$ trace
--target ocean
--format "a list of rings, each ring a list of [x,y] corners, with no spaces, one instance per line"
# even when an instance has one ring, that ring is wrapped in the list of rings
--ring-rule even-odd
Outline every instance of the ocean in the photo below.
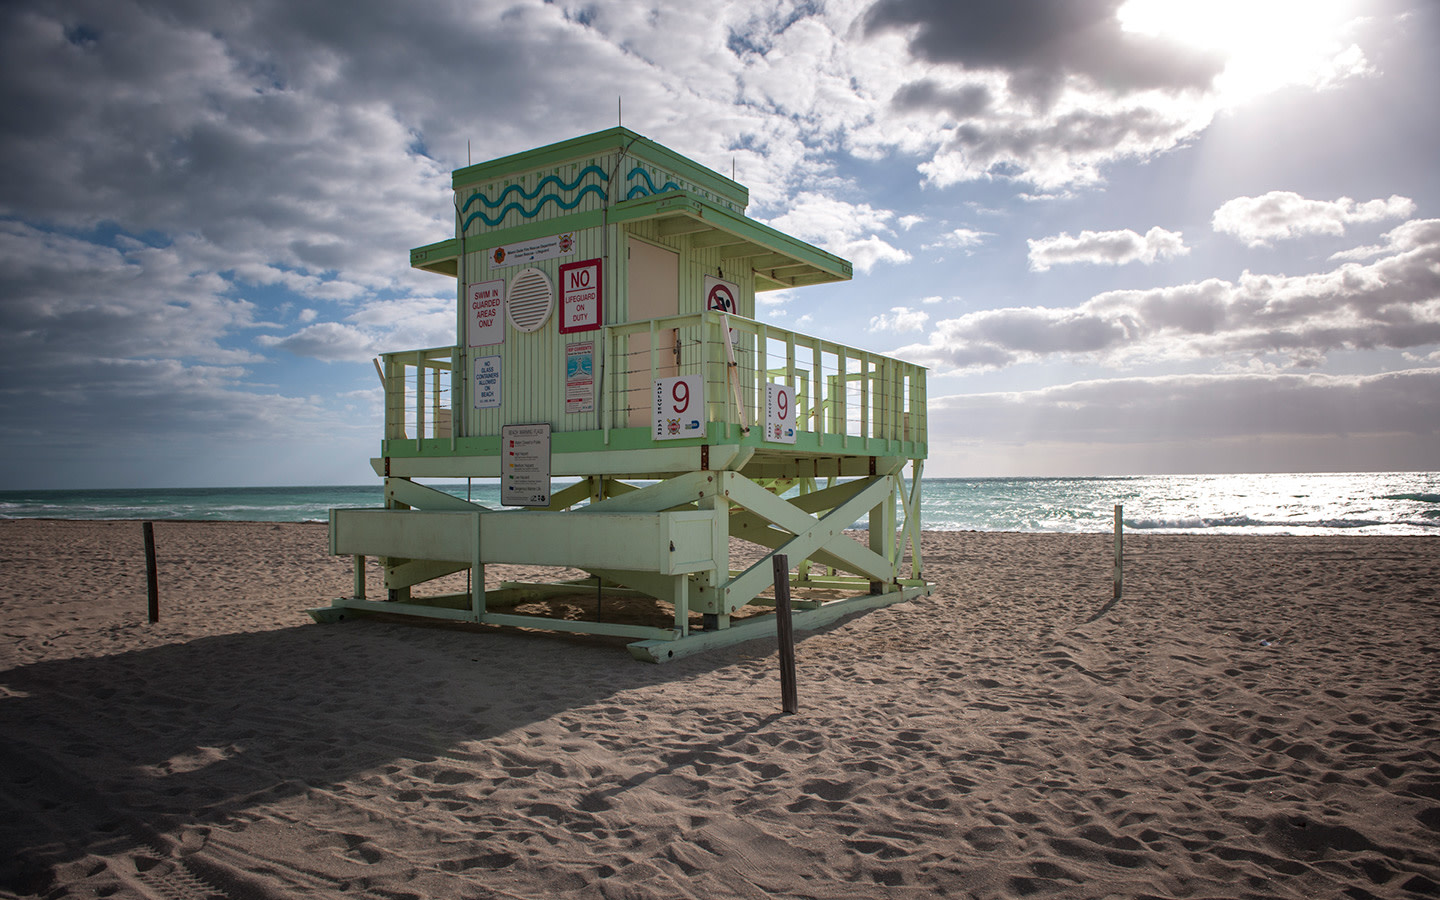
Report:
[[[1072,478],[936,478],[922,481],[922,525],[930,531],[1105,532],[1113,530],[1113,506],[1122,505],[1125,530],[1144,533],[1421,535],[1440,535],[1440,473],[1184,475]],[[365,486],[95,490],[0,491],[0,518],[29,518],[299,522],[324,522],[329,508],[379,506],[384,502],[379,481]],[[497,482],[432,485],[490,507],[500,507]]]

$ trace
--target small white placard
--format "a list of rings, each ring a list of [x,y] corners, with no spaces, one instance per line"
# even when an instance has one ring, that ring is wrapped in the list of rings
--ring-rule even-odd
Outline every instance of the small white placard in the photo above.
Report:
[[[497,344],[504,342],[504,307],[505,283],[503,279],[470,284],[467,291],[468,345],[472,347]]]
[[[794,399],[792,391],[788,386],[775,383],[767,383],[767,408],[765,434],[765,441],[792,444],[796,443]]]
[[[489,261],[492,269],[532,263],[574,254],[577,244],[574,232],[559,234],[493,248],[489,254]]]
[[[477,357],[474,361],[474,378],[473,405],[475,409],[500,408],[502,399],[501,384],[502,357],[498,356]]]
[[[705,433],[704,422],[705,418],[702,375],[687,375],[654,380],[653,425],[653,440],[664,440],[703,437]]]
[[[501,426],[503,474],[501,496],[501,504],[507,506],[548,506],[550,501],[551,433],[550,424]]]

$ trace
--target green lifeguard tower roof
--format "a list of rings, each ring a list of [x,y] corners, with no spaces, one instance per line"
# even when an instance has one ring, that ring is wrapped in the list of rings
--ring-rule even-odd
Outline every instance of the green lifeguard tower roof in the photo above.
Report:
[[[535,223],[508,227],[502,244],[553,231],[544,213],[570,212],[589,201],[588,216],[571,221],[571,228],[656,221],[660,237],[688,235],[691,248],[718,248],[721,259],[754,271],[756,292],[850,280],[853,268],[848,261],[745,216],[750,192],[742,185],[624,127],[617,127],[453,171],[452,185],[457,195],[484,196],[481,189],[499,185],[502,197],[477,203],[472,199],[463,204],[461,231],[473,227],[476,221],[497,226],[516,212]],[[453,238],[411,250],[412,267],[455,277],[460,243]],[[529,192],[520,179],[541,170],[551,171]],[[571,190],[587,177],[591,181],[567,203],[554,188]],[[679,178],[655,184],[648,172],[659,170]],[[608,171],[596,163],[614,157]]]

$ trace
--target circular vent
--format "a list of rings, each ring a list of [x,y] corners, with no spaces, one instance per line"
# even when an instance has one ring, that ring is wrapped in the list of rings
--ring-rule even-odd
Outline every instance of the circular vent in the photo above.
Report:
[[[509,286],[507,300],[507,315],[513,327],[518,331],[527,333],[536,331],[547,322],[553,308],[554,294],[551,282],[547,275],[539,269],[527,268],[514,277]]]

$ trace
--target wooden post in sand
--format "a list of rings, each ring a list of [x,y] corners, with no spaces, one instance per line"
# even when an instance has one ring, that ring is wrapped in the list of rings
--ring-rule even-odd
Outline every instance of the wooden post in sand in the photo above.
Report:
[[[148,622],[153,623],[158,622],[159,615],[158,575],[157,570],[153,523],[146,520],[143,524],[143,533],[147,571],[148,607]]]
[[[790,593],[788,555],[776,554],[773,558],[774,588],[776,603],[776,618],[781,682],[782,708],[784,714],[796,714],[798,707],[791,598]]]
[[[1122,594],[1123,574],[1123,555],[1122,550],[1123,546],[1122,505],[1114,505],[1114,569],[1113,573],[1114,589],[1114,601],[1120,600]]]

